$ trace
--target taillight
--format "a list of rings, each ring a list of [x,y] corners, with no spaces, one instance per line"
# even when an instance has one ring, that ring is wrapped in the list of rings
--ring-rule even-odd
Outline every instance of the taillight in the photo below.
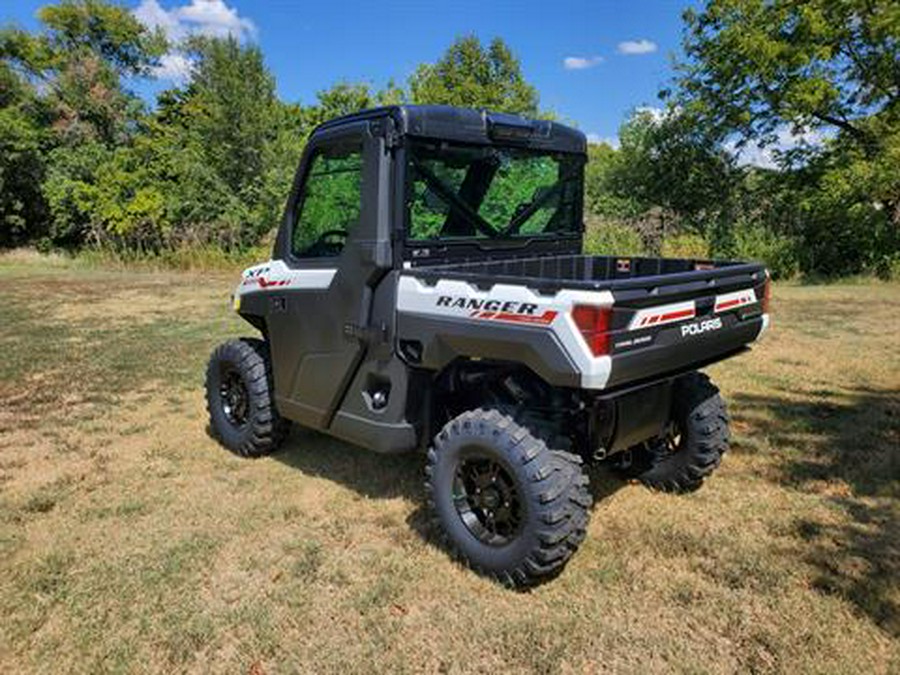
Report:
[[[768,273],[767,273],[763,291],[763,297],[760,304],[761,309],[762,313],[768,313],[769,309],[769,305],[771,298],[771,280],[769,277]]]
[[[609,353],[610,341],[609,331],[611,322],[612,308],[587,305],[574,305],[571,314],[574,321],[591,352],[595,356],[601,356]]]

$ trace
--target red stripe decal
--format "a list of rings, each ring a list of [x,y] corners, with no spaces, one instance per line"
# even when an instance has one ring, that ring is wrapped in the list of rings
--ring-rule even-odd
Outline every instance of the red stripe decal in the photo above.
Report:
[[[664,314],[659,317],[660,322],[666,321],[670,321],[685,318],[690,318],[694,316],[695,310],[692,308],[690,309],[681,310]]]
[[[716,307],[716,311],[720,311],[746,303],[744,298],[737,298],[720,303]]]
[[[258,283],[261,288],[274,287],[283,286],[288,284],[290,280],[278,280],[268,281],[262,277],[258,277]]]
[[[509,322],[543,325],[549,325],[556,317],[559,312],[552,310],[547,310],[542,315],[538,316],[511,313],[495,312],[481,312],[478,318]]]

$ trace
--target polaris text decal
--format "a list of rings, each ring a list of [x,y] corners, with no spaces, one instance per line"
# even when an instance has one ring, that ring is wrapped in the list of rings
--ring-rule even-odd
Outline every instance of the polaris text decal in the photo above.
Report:
[[[698,335],[710,331],[721,329],[723,325],[722,319],[718,317],[699,322],[683,325],[681,328],[681,333],[682,337],[689,335]]]

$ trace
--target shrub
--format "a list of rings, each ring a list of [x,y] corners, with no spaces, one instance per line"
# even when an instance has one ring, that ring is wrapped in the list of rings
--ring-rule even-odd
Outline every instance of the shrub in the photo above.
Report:
[[[761,225],[756,224],[745,227],[737,227],[735,231],[734,244],[734,254],[737,259],[759,261],[766,264],[773,278],[783,279],[795,276],[799,270],[799,264],[796,245],[795,241],[788,237],[780,235]]]
[[[586,254],[601,255],[640,256],[646,253],[643,242],[638,232],[630,226],[619,222],[588,217],[583,249]]]
[[[661,253],[662,257],[696,259],[706,259],[710,257],[710,246],[706,239],[697,234],[685,233],[668,237],[662,242]]]

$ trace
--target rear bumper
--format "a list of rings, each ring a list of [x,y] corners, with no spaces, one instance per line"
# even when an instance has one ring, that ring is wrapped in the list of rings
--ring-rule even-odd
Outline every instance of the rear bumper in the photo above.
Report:
[[[738,353],[761,335],[768,325],[768,314],[742,320],[732,315],[721,330],[687,337],[682,336],[679,325],[658,334],[651,345],[629,352],[615,354],[612,358],[610,373],[605,389],[652,379],[705,366]]]

